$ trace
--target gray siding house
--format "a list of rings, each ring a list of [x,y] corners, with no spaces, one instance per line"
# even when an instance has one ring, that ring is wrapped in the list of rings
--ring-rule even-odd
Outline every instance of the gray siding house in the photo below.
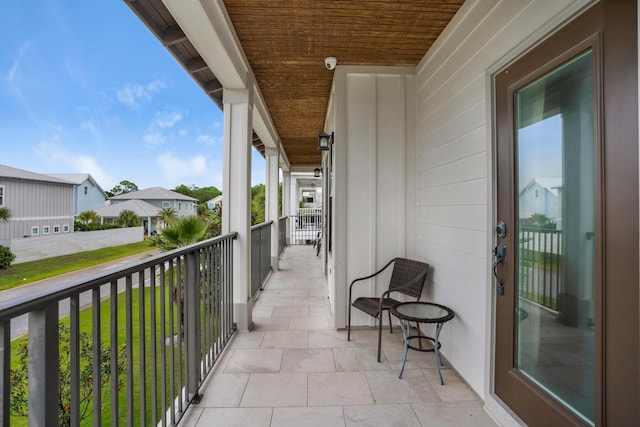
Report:
[[[74,183],[47,175],[40,174],[0,164],[0,207],[7,207],[11,212],[11,219],[7,222],[0,222],[0,245],[8,246],[12,238],[50,235],[73,232],[74,222],[73,201]]]
[[[140,219],[146,234],[153,233],[158,227],[160,221],[158,217],[161,210],[167,208],[171,208],[175,210],[178,216],[183,217],[197,215],[197,206],[198,200],[194,198],[169,190],[159,187],[152,187],[147,189],[131,192],[108,198],[109,205],[95,211],[101,217],[103,223],[113,223],[123,210],[131,210],[136,213]]]
[[[73,206],[75,216],[83,212],[96,210],[105,206],[107,196],[101,187],[91,175],[86,174],[47,174],[50,176],[75,183]]]

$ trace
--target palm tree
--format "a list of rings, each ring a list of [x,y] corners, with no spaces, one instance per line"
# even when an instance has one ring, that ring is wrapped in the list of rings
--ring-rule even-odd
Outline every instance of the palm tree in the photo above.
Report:
[[[187,217],[181,217],[173,221],[168,223],[167,227],[163,228],[158,235],[152,238],[155,245],[166,251],[198,242],[203,240],[209,237],[209,224],[196,216],[189,216]]]
[[[137,215],[133,211],[129,210],[122,210],[116,220],[116,224],[117,224],[124,228],[129,227],[136,226],[140,226],[140,221]]]
[[[0,207],[0,222],[8,222],[11,217],[11,211],[6,207]]]
[[[163,224],[163,228],[166,228],[167,226],[178,218],[177,212],[175,209],[171,208],[163,208],[160,212],[159,210],[158,216],[164,225]]]
[[[99,216],[95,211],[91,210],[92,211],[85,211],[80,213],[77,217],[79,221],[85,224],[93,223],[97,223],[100,217]]]

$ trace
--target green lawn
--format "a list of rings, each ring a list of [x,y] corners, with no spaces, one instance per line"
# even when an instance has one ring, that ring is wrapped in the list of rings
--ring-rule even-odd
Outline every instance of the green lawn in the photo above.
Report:
[[[3,270],[0,269],[0,291],[70,272],[93,266],[155,249],[148,240],[130,244],[83,252],[36,261],[12,265],[9,269]]]

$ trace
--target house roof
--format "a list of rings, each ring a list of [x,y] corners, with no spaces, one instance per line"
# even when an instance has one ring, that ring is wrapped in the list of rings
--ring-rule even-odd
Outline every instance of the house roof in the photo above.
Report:
[[[198,199],[173,191],[165,189],[161,187],[152,187],[150,188],[131,192],[111,197],[107,200],[179,200],[197,202]]]
[[[521,194],[528,189],[532,187],[536,184],[546,189],[556,196],[558,195],[558,188],[562,188],[563,184],[563,178],[532,178],[520,191]]]
[[[63,174],[47,174],[47,175],[58,178],[66,180],[78,185],[82,184],[86,180],[90,180],[102,193],[106,193],[104,191],[94,178],[90,174],[84,173],[77,174],[69,173],[65,173]]]
[[[214,205],[218,203],[222,202],[223,196],[221,195],[219,195],[207,201],[206,204],[214,204]]]
[[[129,200],[124,202],[110,205],[100,208],[94,210],[100,217],[107,218],[118,217],[123,210],[130,210],[140,217],[153,217],[158,216],[158,214],[161,209],[142,200]]]
[[[335,0],[311,1],[271,0],[226,0],[218,2],[203,2],[195,0],[124,0],[127,4],[216,104],[222,106],[223,87],[236,88],[247,75],[254,74],[259,90],[256,98],[263,98],[281,145],[291,166],[320,165],[321,156],[317,149],[317,134],[323,130],[334,72],[325,68],[324,59],[330,56],[336,57],[338,65],[406,66],[415,68],[463,4],[464,0],[369,0],[353,1]],[[254,109],[254,128],[253,145],[262,152],[267,141],[264,135],[269,133],[256,126],[255,119],[259,109]]]
[[[70,185],[74,185],[73,183],[67,180],[55,177],[49,175],[41,174],[33,172],[4,165],[0,165],[0,177],[15,179],[35,181]]]

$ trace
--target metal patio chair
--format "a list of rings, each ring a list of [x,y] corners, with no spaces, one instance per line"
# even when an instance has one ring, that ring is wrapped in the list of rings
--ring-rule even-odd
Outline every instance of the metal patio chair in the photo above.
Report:
[[[351,326],[351,316],[352,306],[378,319],[378,362],[380,362],[381,356],[382,312],[386,310],[388,314],[390,331],[392,334],[391,309],[401,302],[389,296],[396,292],[415,298],[419,301],[425,284],[429,269],[429,265],[423,262],[402,258],[395,258],[390,261],[380,270],[368,276],[357,278],[350,283],[349,290],[348,337],[348,341],[350,341]],[[352,288],[356,282],[366,280],[374,277],[386,270],[392,263],[394,265],[388,289],[382,293],[379,297],[360,297],[352,302]]]

